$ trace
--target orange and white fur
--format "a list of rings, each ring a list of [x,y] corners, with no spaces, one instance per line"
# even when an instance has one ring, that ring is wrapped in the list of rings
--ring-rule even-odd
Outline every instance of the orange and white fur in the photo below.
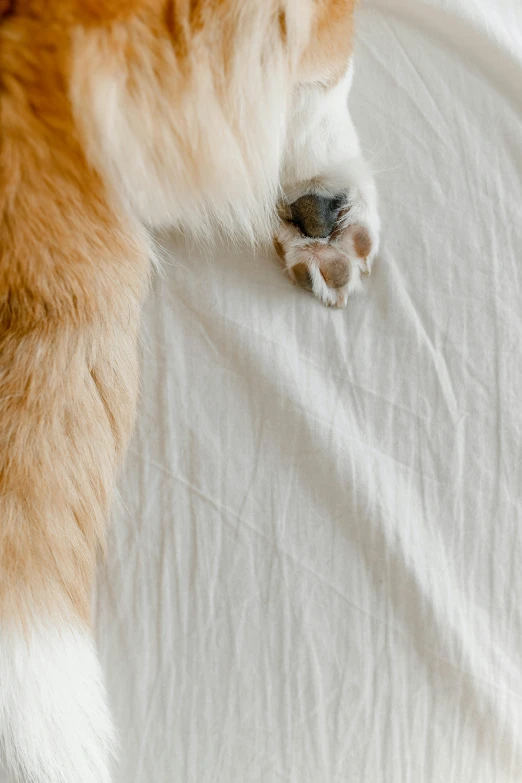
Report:
[[[150,229],[173,225],[206,239],[214,230],[260,242],[272,236],[291,278],[300,279],[303,269],[314,295],[327,305],[344,306],[378,251],[379,225],[374,187],[346,106],[352,73],[353,0],[0,0],[0,742],[5,763],[20,780],[32,783],[110,783],[114,735],[90,628],[90,594],[98,555],[103,545],[115,474],[132,428],[138,384],[137,338],[141,300],[145,294],[153,250]],[[336,230],[326,239],[310,239],[282,217],[285,205],[310,192],[344,198]]]

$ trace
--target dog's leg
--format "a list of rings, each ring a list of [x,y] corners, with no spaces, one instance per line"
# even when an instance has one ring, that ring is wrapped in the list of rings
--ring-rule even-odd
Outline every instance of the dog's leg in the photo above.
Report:
[[[380,220],[378,215],[376,189],[370,172],[362,156],[358,138],[347,107],[347,100],[352,78],[351,66],[344,78],[331,87],[318,84],[305,84],[297,87],[288,135],[283,177],[285,197],[280,210],[281,224],[273,241],[292,280],[311,291],[326,305],[344,307],[350,293],[359,288],[361,274],[369,274],[379,247]]]

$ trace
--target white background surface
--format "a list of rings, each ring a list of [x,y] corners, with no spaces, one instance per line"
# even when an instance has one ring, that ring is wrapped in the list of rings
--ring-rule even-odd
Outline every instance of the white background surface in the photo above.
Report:
[[[137,428],[120,488],[107,565],[100,574],[97,619],[102,658],[123,748],[119,783],[518,783],[522,775],[522,4],[517,0],[375,0],[361,3],[352,114],[378,175],[384,231],[382,252],[363,294],[342,313],[326,309],[288,282],[274,258],[218,249],[208,258],[172,239],[162,279],[157,276],[144,316],[143,396]]]

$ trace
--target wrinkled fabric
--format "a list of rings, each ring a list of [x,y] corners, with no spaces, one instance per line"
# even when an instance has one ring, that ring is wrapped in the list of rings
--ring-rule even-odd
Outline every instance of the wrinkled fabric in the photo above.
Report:
[[[122,746],[119,783],[521,783],[522,772],[522,3],[514,0],[369,0],[360,4],[352,114],[378,179],[383,223],[382,251],[362,294],[340,312],[327,309],[288,282],[271,252],[216,247],[205,253],[174,237],[162,238],[162,267],[146,304],[142,329],[143,381],[137,428],[119,487],[106,564],[101,570],[96,601],[96,621],[102,660]]]

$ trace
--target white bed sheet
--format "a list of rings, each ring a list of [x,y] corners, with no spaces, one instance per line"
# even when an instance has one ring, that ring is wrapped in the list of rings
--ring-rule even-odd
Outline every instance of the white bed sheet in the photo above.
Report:
[[[120,489],[106,568],[100,574],[96,611],[101,653],[122,744],[121,783],[521,783],[522,767],[522,2],[511,0],[367,0],[360,7],[352,113],[378,176],[384,227],[382,252],[363,294],[343,312],[330,311],[290,284],[269,252],[251,255],[221,248],[206,257],[175,239],[166,242],[167,260],[146,305],[143,328],[143,393],[139,419]]]

